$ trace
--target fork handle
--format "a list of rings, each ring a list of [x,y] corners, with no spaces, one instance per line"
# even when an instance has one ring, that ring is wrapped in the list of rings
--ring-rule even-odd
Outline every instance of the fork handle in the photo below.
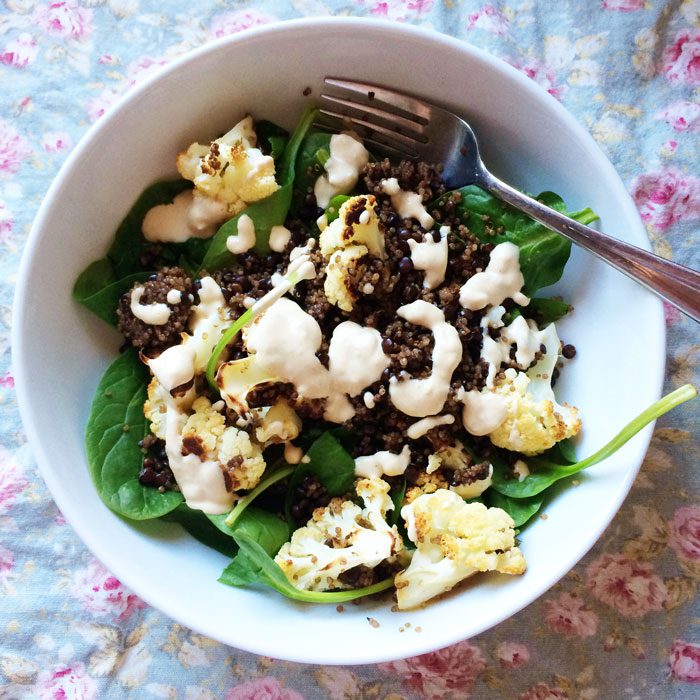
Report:
[[[495,196],[527,214],[548,228],[559,233],[605,261],[674,306],[700,324],[700,272],[667,260],[647,251],[613,238],[590,227],[575,221],[515,189],[489,173],[481,173],[480,184]]]

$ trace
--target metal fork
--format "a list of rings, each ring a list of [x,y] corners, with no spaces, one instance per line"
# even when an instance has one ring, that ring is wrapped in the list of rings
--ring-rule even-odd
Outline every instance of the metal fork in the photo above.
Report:
[[[577,222],[515,189],[490,173],[481,160],[475,135],[468,123],[453,113],[408,95],[379,86],[342,79],[326,78],[317,125],[333,130],[352,128],[371,146],[387,155],[414,160],[420,159],[443,164],[445,184],[450,188],[476,184],[592,253],[670,303],[696,321],[700,323],[700,273],[604,234]]]

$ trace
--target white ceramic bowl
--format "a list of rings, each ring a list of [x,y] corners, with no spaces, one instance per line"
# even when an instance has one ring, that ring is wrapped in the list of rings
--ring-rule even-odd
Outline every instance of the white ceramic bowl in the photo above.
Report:
[[[477,576],[462,590],[417,612],[393,614],[385,601],[346,606],[342,615],[333,607],[298,605],[268,591],[233,589],[216,582],[227,559],[193,540],[176,525],[126,522],[109,511],[98,498],[88,475],[82,437],[93,391],[120,343],[116,333],[71,300],[71,288],[81,269],[104,253],[120,220],[147,184],[174,172],[174,154],[194,140],[202,141],[225,131],[247,111],[293,128],[305,104],[319,93],[324,75],[342,76],[401,88],[464,114],[476,129],[486,163],[509,182],[527,191],[556,190],[574,210],[589,205],[600,215],[604,229],[642,247],[649,246],[643,227],[622,182],[592,139],[556,100],[511,67],[473,47],[441,35],[394,24],[345,19],[318,19],[275,24],[211,44],[177,61],[131,93],[93,127],[68,159],[47,195],[27,243],[16,294],[13,345],[20,408],[33,451],[56,502],[83,541],[118,578],[149,603],[190,628],[241,649],[295,661],[335,664],[377,662],[429,651],[472,636],[508,618],[547,590],[585,554],[609,523],[627,493],[647,447],[650,429],[583,477],[580,487],[564,489],[546,510],[549,517],[528,527],[521,542],[529,567],[524,577]],[[643,407],[658,399],[662,378],[665,337],[660,303],[636,284],[577,250],[556,290],[574,303],[575,313],[561,324],[560,335],[579,349],[558,386],[562,398],[579,406],[585,423],[579,454],[591,453]],[[409,620],[422,633],[400,634],[399,627]],[[368,615],[379,621],[378,629],[367,624]],[[309,99],[301,95],[307,85],[313,89]]]

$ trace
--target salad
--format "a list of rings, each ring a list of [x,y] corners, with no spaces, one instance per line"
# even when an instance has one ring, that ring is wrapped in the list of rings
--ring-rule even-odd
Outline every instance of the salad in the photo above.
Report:
[[[439,164],[388,161],[370,152],[355,133],[330,134],[312,129],[316,111],[309,108],[292,135],[272,123],[245,116],[229,132],[208,144],[194,143],[175,157],[180,179],[149,186],[120,225],[107,255],[89,266],[75,283],[74,298],[121,331],[125,344],[97,387],[86,430],[87,461],[98,493],[109,508],[129,519],[163,518],[177,522],[200,541],[231,558],[219,581],[232,586],[267,585],[293,600],[338,603],[394,588],[399,610],[419,607],[479,571],[521,575],[527,566],[515,537],[544,506],[553,485],[606,458],[649,422],[695,394],[693,387],[682,387],[649,408],[593,456],[578,462],[571,441],[583,427],[578,409],[555,399],[555,381],[577,350],[559,339],[555,322],[572,311],[568,302],[539,292],[561,278],[571,243],[474,186],[446,192]],[[566,207],[559,196],[547,191],[537,198],[563,212]],[[597,218],[589,208],[567,215],[586,224]]]

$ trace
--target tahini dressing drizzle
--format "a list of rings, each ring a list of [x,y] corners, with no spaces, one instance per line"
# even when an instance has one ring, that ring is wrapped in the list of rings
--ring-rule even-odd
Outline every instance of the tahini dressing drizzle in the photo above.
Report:
[[[489,263],[485,270],[476,274],[467,280],[460,290],[460,303],[462,307],[474,310],[480,310],[490,305],[495,306],[500,305],[505,299],[510,298],[522,306],[529,304],[529,298],[520,292],[525,282],[519,264],[519,249],[514,243],[506,242],[498,245],[491,251]]]
[[[324,166],[326,173],[317,179],[314,186],[314,192],[318,206],[324,209],[328,206],[331,198],[336,195],[349,193],[356,185],[361,171],[368,162],[369,154],[367,150],[361,142],[351,134],[342,133],[331,136],[330,143],[330,156]]]
[[[422,300],[418,300],[410,304],[400,307],[397,311],[397,315],[412,323],[429,329],[434,337],[434,348],[432,356],[432,371],[430,376],[422,379],[411,378],[400,381],[393,377],[389,387],[390,399],[396,408],[407,415],[421,418],[438,414],[442,409],[448,396],[452,374],[462,359],[462,346],[457,329],[445,321],[444,313],[434,305]]]
[[[406,469],[409,465],[411,452],[409,446],[405,445],[400,454],[395,454],[388,451],[380,451],[372,455],[355,458],[355,476],[366,478],[378,478],[384,475],[389,476],[398,476],[404,474]]]

